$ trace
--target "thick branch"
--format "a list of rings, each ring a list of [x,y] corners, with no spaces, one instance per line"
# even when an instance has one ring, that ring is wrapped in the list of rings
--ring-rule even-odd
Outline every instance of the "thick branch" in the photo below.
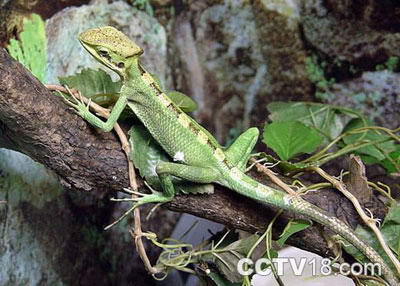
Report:
[[[0,144],[4,147],[17,150],[29,156],[57,173],[66,188],[94,192],[101,195],[108,191],[117,191],[128,185],[127,168],[126,160],[123,152],[113,133],[103,133],[90,126],[65,105],[61,99],[53,95],[38,81],[18,63],[11,59],[5,51],[0,49]],[[275,208],[263,205],[242,197],[224,188],[217,186],[215,194],[211,195],[184,195],[178,196],[166,206],[172,210],[189,213],[222,223],[232,228],[236,228],[252,232],[264,230],[269,221],[276,212]],[[353,225],[358,220],[350,203],[334,191],[323,190],[306,196],[307,200],[335,214],[343,212],[350,215],[345,218]],[[320,227],[315,225],[289,239],[289,243],[300,248],[325,256],[330,253],[326,243],[320,234]],[[287,222],[293,215],[285,212],[275,224],[275,238]],[[368,206],[373,212],[383,214],[375,208]],[[264,183],[276,187],[268,182]]]

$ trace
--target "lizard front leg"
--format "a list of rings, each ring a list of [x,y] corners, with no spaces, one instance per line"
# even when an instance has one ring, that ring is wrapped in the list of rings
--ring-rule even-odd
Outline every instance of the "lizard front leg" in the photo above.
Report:
[[[89,105],[87,105],[77,98],[71,93],[72,99],[73,97],[74,102],[67,98],[63,97],[67,104],[73,107],[80,116],[87,121],[92,125],[101,129],[106,132],[110,132],[117,121],[125,107],[127,103],[127,99],[126,95],[121,94],[117,101],[114,105],[106,122],[105,122],[89,111]]]

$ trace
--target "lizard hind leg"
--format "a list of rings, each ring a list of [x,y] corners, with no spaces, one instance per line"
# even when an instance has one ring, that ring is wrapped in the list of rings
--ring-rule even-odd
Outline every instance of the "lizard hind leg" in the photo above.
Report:
[[[240,170],[244,171],[248,160],[249,160],[250,154],[254,147],[257,141],[259,135],[259,131],[256,127],[252,127],[240,135],[225,152],[229,161],[236,165]]]
[[[142,205],[150,203],[165,203],[171,201],[175,195],[175,189],[172,180],[172,176],[174,176],[191,182],[204,183],[211,183],[217,181],[219,174],[218,172],[210,168],[193,166],[183,164],[167,162],[160,162],[156,168],[156,172],[161,182],[162,192],[152,190],[152,194],[146,194],[140,193],[138,197],[126,199],[111,199],[114,201],[134,202],[133,206],[114,222],[105,228],[105,231],[118,223],[136,208]]]
[[[217,180],[219,173],[210,168],[200,167],[168,162],[160,162],[156,168],[156,172],[160,180],[162,192],[152,191],[152,194],[142,194],[140,198],[130,199],[136,201],[136,207],[143,204],[152,203],[165,203],[171,201],[174,197],[176,192],[173,184],[172,177],[173,176],[192,182],[203,183],[211,183]]]
[[[117,199],[113,198],[111,199],[112,201],[123,202],[135,202],[131,208],[130,208],[121,216],[115,221],[106,227],[105,226],[104,230],[108,230],[109,229],[113,226],[117,224],[130,214],[133,211],[138,207],[145,204],[150,203],[165,203],[171,201],[172,197],[165,196],[162,192],[157,192],[152,190],[152,194],[138,193],[134,193],[139,196],[134,198],[129,198]]]
[[[164,192],[167,192],[167,195],[174,194],[176,193],[172,191],[171,184],[172,186],[171,175],[191,182],[202,183],[211,183],[216,181],[219,177],[219,173],[211,168],[205,167],[194,166],[177,163],[167,162],[160,162],[157,166],[156,171],[160,179]]]
[[[194,166],[177,163],[167,162],[161,162],[156,166],[156,171],[160,179],[161,185],[163,191],[162,196],[170,201],[172,200],[176,193],[175,188],[173,184],[172,178],[175,177],[182,179],[186,181],[197,183],[211,183],[217,181],[219,173],[211,168],[205,167]]]

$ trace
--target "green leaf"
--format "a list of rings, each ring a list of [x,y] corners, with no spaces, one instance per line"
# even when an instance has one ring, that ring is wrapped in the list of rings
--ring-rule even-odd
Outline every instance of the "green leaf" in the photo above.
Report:
[[[384,252],[374,234],[371,230],[359,225],[356,229],[356,233],[359,238],[365,241],[380,254],[387,264],[391,266],[394,271],[395,271],[388,256]],[[388,223],[388,228],[380,229],[385,239],[388,243],[392,250],[396,251],[396,247],[392,248],[397,244],[398,245],[399,240],[400,228],[398,225],[394,226]],[[343,246],[346,252],[353,256],[355,259],[361,263],[368,263],[369,261],[360,251],[350,244],[346,242]],[[398,246],[397,249],[398,252]]]
[[[325,136],[326,142],[330,141],[340,135],[344,127],[344,123],[348,121],[349,114],[339,108],[330,105],[304,102],[273,102],[267,105],[267,109],[271,113],[269,117],[273,122],[292,121],[297,121],[302,123],[307,126],[315,128],[320,133]],[[350,115],[354,117],[354,114]]]
[[[293,121],[285,121],[283,122],[274,122],[265,126],[263,136],[263,142],[275,151],[282,160],[287,160],[293,157],[294,155],[302,153],[310,153],[316,150],[316,148],[322,143],[322,139],[315,130],[299,122]]]
[[[102,99],[97,96],[100,95],[106,97],[109,95],[114,95],[119,94],[122,85],[122,81],[113,82],[110,75],[101,69],[92,69],[88,68],[81,71],[81,72],[71,76],[65,77],[60,77],[59,80],[62,85],[66,85],[71,88],[74,88],[78,90],[86,97],[91,98],[96,97],[95,102],[97,102]]]
[[[240,286],[243,284],[239,283],[233,283],[224,278],[223,276],[215,272],[212,272],[208,274],[208,277],[214,282],[216,286]]]
[[[131,158],[136,168],[138,168],[141,176],[154,188],[161,190],[160,182],[156,172],[156,166],[162,161],[166,162],[171,161],[169,157],[158,144],[144,126],[140,124],[134,124],[127,134],[130,136],[129,140],[132,152],[131,154]],[[211,194],[214,190],[214,184],[201,184],[185,181],[177,178],[173,178],[173,183],[176,190],[183,193],[200,194]]]
[[[247,237],[239,240],[237,240],[224,247],[225,250],[229,250],[237,252],[245,256],[247,255],[250,250],[257,241],[259,239],[259,235],[254,234],[252,235]]]
[[[398,258],[400,258],[400,225],[396,223],[391,222],[387,222],[382,230],[382,233],[386,241],[391,249],[396,253]]]
[[[356,153],[360,154],[364,154],[375,158],[380,161],[385,159],[386,155],[380,150],[383,150],[388,153],[389,153],[395,150],[395,145],[393,141],[386,142],[364,147],[357,149]],[[369,130],[363,133],[352,134],[343,138],[343,142],[347,145],[352,144],[359,142],[369,142],[378,141],[391,138],[389,136],[381,132],[377,133],[377,131]],[[344,132],[350,131],[355,129],[364,127],[364,123],[361,119],[357,118],[350,121],[345,128]],[[371,122],[367,122],[368,126],[372,126]]]
[[[278,251],[275,250],[271,248],[269,250],[268,248],[262,256],[262,258],[270,259],[272,260],[279,257]],[[271,267],[271,264],[269,263],[267,264],[263,264],[262,266],[262,270],[264,270]]]
[[[361,285],[368,286],[381,286],[383,285],[382,282],[370,279],[371,280],[366,280],[368,279],[367,277],[361,281],[364,281],[362,282],[363,284]]]
[[[132,152],[131,155],[131,159],[137,169],[138,167],[141,177],[145,178],[150,185],[155,187],[160,186],[158,177],[156,172],[156,168],[157,164],[161,161],[169,161],[167,156],[159,145],[155,141],[145,127],[139,124],[132,126],[128,133]]]
[[[385,219],[383,226],[388,222],[393,222],[400,225],[400,203],[398,202],[396,202],[390,207]]]
[[[278,257],[279,255],[278,251],[274,249],[270,248],[269,250],[268,248],[262,256],[262,258],[266,258],[269,259],[269,258],[273,259]]]
[[[277,241],[278,245],[282,247],[288,238],[292,235],[309,227],[310,225],[311,224],[307,221],[303,220],[295,220],[291,219],[288,223],[285,228],[281,234],[279,239]]]
[[[388,173],[394,173],[399,172],[399,171],[398,167],[396,169],[396,166],[387,158],[380,162],[382,166],[386,169]],[[389,156],[399,167],[400,165],[400,149],[399,145],[395,145],[397,150],[390,153]]]
[[[241,282],[243,278],[237,271],[237,265],[240,259],[246,257],[247,254],[260,237],[257,235],[252,235],[246,238],[238,240],[222,248],[227,252],[218,253],[215,257],[215,262],[218,269],[229,281],[234,283]]]
[[[400,203],[396,202],[391,205],[383,223],[382,230],[382,232],[385,238],[392,250],[396,253],[399,258],[400,254]]]
[[[186,113],[192,112],[193,111],[197,109],[197,105],[196,102],[186,95],[180,92],[176,91],[172,91],[167,93],[168,97],[179,107]]]
[[[359,155],[363,163],[369,165],[369,164],[373,164],[380,163],[380,161],[376,158],[368,155],[360,154]]]
[[[36,77],[42,82],[44,82],[46,71],[46,64],[47,60],[46,51],[46,39],[44,22],[38,14],[32,14],[30,18],[23,18],[23,31],[19,35],[19,40],[11,39],[7,49],[11,56],[25,66]]]

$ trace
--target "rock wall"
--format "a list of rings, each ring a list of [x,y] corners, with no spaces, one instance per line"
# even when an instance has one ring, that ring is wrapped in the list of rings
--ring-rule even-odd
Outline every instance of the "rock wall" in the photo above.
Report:
[[[399,76],[400,64],[399,4],[394,1],[324,0],[229,0],[185,1],[153,0],[149,2],[151,10],[139,11],[123,1],[107,1],[99,0],[83,6],[87,1],[63,1],[66,6],[48,5],[53,2],[39,1],[33,6],[23,6],[24,13],[35,11],[47,18],[46,30],[48,41],[47,83],[56,83],[59,76],[71,75],[85,67],[102,67],[82,50],[76,38],[78,33],[88,28],[112,24],[144,47],[143,63],[148,69],[159,76],[166,88],[184,92],[197,101],[199,108],[193,115],[223,143],[229,142],[249,126],[262,126],[268,116],[266,105],[273,101],[319,101],[361,110],[379,124],[392,128],[398,127],[400,122],[400,80]],[[88,284],[151,285],[154,281],[146,275],[127,232],[128,221],[108,232],[101,229],[126,210],[127,206],[111,204],[107,195],[101,198],[85,194],[65,192],[60,189],[54,176],[23,155],[0,150],[0,200],[6,199],[8,204],[0,204],[0,285],[30,284],[34,285],[61,284]],[[160,211],[143,227],[164,237],[170,233],[177,216],[169,212]],[[17,12],[3,9],[0,13],[0,26],[10,22]],[[5,39],[13,33],[14,29],[1,29],[0,38]],[[149,248],[152,259],[157,256],[156,248]],[[12,8],[9,1],[1,1],[0,6]]]

